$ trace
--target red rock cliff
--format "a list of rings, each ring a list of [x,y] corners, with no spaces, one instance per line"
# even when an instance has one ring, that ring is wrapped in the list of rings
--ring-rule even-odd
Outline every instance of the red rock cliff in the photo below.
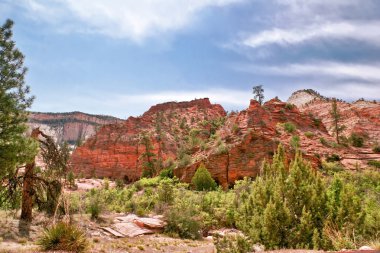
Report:
[[[130,117],[126,122],[118,124],[108,125],[101,128],[94,137],[90,138],[83,146],[77,148],[73,154],[71,159],[73,170],[77,173],[82,173],[86,176],[94,176],[116,178],[123,178],[127,180],[137,180],[141,175],[145,160],[146,146],[142,142],[143,136],[148,136],[153,147],[151,151],[157,161],[163,161],[177,156],[177,152],[181,145],[188,136],[191,129],[196,128],[206,132],[210,126],[206,125],[199,127],[200,122],[205,122],[225,116],[226,114],[223,108],[219,105],[211,104],[209,99],[199,99],[188,102],[171,102],[157,105],[152,107],[140,117]]]

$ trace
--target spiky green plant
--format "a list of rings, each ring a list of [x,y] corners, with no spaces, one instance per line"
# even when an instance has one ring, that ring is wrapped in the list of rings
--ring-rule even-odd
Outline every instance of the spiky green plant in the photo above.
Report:
[[[38,241],[38,245],[40,245],[43,250],[59,250],[73,252],[81,253],[86,251],[88,247],[88,242],[84,232],[74,225],[60,222],[45,230],[42,237]]]

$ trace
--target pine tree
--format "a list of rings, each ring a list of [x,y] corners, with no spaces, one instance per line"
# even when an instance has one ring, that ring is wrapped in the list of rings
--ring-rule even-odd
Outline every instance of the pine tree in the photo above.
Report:
[[[31,105],[34,98],[29,96],[29,87],[25,85],[25,76],[27,69],[23,66],[24,60],[24,55],[17,49],[13,40],[13,34],[12,29],[13,25],[13,21],[7,20],[4,25],[0,27],[0,191],[4,191],[5,195],[8,200],[17,199],[13,197],[17,191],[20,180],[18,171],[22,166],[26,164],[22,183],[23,187],[22,200],[22,212],[21,219],[31,221],[32,195],[32,178],[34,167],[33,159],[37,152],[38,143],[31,138],[27,138],[25,134],[27,128],[26,125],[28,114],[27,110]]]
[[[341,125],[341,122],[342,116],[340,112],[338,107],[337,100],[335,99],[333,99],[332,104],[332,108],[330,112],[331,117],[332,115],[333,123],[333,130],[335,134],[337,143],[339,144],[340,142],[340,136],[341,132],[345,129],[345,126]]]
[[[287,163],[284,148],[280,144],[273,158],[273,163],[271,164],[264,162],[260,176],[256,178],[252,185],[249,197],[250,201],[245,203],[244,208],[238,208],[236,215],[236,224],[239,229],[249,234],[252,240],[262,243],[268,248],[279,248],[283,247],[302,248],[310,248],[314,246],[313,241],[314,230],[322,231],[327,214],[326,202],[327,200],[325,186],[319,174],[312,169],[310,165],[303,160],[301,152],[297,152],[293,161],[289,164]]]
[[[156,156],[157,155],[153,153],[153,146],[151,141],[151,137],[145,133],[144,132],[141,136],[140,142],[145,148],[145,152],[141,154],[141,158],[144,160],[143,165],[143,171],[142,176],[145,177],[153,177],[156,173],[156,163],[157,159],[155,158]]]
[[[191,181],[195,188],[195,189],[199,191],[212,190],[216,189],[217,185],[210,173],[206,168],[204,164],[202,163],[198,168],[193,177]]]
[[[25,137],[26,125],[28,115],[27,110],[31,105],[34,98],[29,96],[29,87],[25,85],[24,79],[27,69],[23,66],[24,60],[24,55],[16,48],[12,33],[13,21],[7,20],[4,25],[0,27],[0,179],[3,179],[10,174],[14,173],[16,168],[29,161],[35,156],[37,148],[37,144],[30,139]]]
[[[263,104],[264,100],[264,90],[262,85],[257,85],[259,86],[254,86],[253,89],[254,99],[258,101],[260,104],[261,105]]]

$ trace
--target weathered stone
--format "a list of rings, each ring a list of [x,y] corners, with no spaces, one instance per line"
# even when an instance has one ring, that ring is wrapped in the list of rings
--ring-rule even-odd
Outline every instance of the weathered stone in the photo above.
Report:
[[[125,236],[130,237],[134,237],[145,234],[151,234],[155,233],[153,231],[148,229],[142,228],[133,223],[128,222],[118,223],[113,224],[114,229],[119,232]]]
[[[145,151],[145,146],[141,144],[141,134],[144,133],[150,137],[153,148],[152,153],[155,153],[155,158],[164,161],[169,158],[175,158],[179,147],[178,142],[183,137],[188,134],[188,129],[196,128],[202,130],[207,130],[208,126],[201,126],[199,123],[204,120],[209,120],[223,117],[227,114],[220,105],[215,105],[210,103],[209,99],[199,99],[188,102],[171,102],[157,105],[152,107],[139,118],[131,117],[123,123],[103,126],[98,132],[81,146],[76,149],[72,156],[71,162],[74,172],[78,173],[82,173],[87,177],[95,176],[99,177],[118,178],[122,178],[128,181],[133,181],[140,178],[144,162],[141,156]]]
[[[295,148],[291,144],[296,136],[300,139],[298,148],[302,151],[304,158],[309,161],[316,169],[320,167],[323,160],[333,154],[339,155],[342,159],[341,163],[350,169],[366,166],[368,159],[380,160],[380,155],[372,153],[370,144],[380,141],[380,104],[360,101],[352,104],[341,102],[337,103],[343,115],[343,124],[347,126],[345,136],[357,132],[368,134],[368,143],[366,147],[359,149],[351,147],[327,145],[321,142],[321,138],[327,143],[334,143],[335,139],[331,130],[332,122],[329,112],[331,108],[331,102],[316,93],[309,94],[306,98],[301,97],[306,93],[301,91],[293,101],[298,104],[300,108],[281,101],[276,98],[261,105],[256,100],[251,100],[247,109],[237,113],[231,113],[226,119],[224,125],[217,129],[215,138],[211,138],[211,120],[226,116],[225,112],[221,106],[212,104],[208,99],[200,99],[187,102],[170,102],[154,106],[140,117],[131,117],[123,123],[103,126],[96,135],[91,138],[83,145],[75,150],[72,156],[71,162],[74,172],[83,174],[87,177],[123,178],[127,181],[134,181],[140,178],[143,169],[145,146],[141,144],[141,137],[143,133],[150,138],[152,145],[152,152],[158,160],[176,159],[181,146],[188,145],[192,129],[199,131],[198,137],[205,143],[206,148],[201,148],[199,144],[187,148],[191,158],[191,163],[187,165],[182,165],[174,170],[175,175],[183,181],[190,182],[200,163],[204,163],[214,179],[225,188],[230,186],[237,180],[247,177],[255,177],[260,171],[263,161],[271,159],[279,143],[283,144],[286,148],[288,162],[294,156]],[[283,125],[288,122],[294,124],[297,128],[292,132],[287,132]],[[323,121],[319,124],[315,121],[316,117]]]
[[[74,143],[80,140],[84,140],[94,135],[97,128],[103,125],[123,122],[123,120],[113,117],[109,116],[97,115],[93,115],[79,112],[61,113],[49,113],[31,112],[29,115],[28,125],[31,130],[37,127],[46,134],[52,137],[59,142],[65,142],[63,141]]]

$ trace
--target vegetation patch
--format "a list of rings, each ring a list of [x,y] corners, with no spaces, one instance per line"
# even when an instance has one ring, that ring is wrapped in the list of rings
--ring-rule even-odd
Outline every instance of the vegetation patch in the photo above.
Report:
[[[363,135],[356,133],[352,133],[349,139],[350,142],[352,146],[357,147],[363,147],[364,143],[364,139]]]
[[[287,122],[283,124],[284,130],[289,133],[293,133],[296,129],[296,127],[293,123],[289,122]]]
[[[217,186],[217,185],[214,179],[212,178],[210,173],[203,164],[201,164],[194,175],[192,179],[192,185],[194,186],[195,190],[200,191],[215,190]]]
[[[368,161],[368,165],[371,166],[375,167],[376,168],[380,168],[380,161],[373,160],[369,160],[371,161]]]
[[[310,139],[314,137],[316,135],[312,132],[306,132],[304,133],[306,137]]]
[[[374,146],[372,150],[374,151],[372,152],[379,153],[380,153],[380,144],[379,146],[378,144]]]
[[[79,252],[77,253],[85,252],[88,247],[88,242],[86,238],[85,233],[73,225],[60,222],[45,230],[43,235],[38,242],[43,250],[59,250],[73,252]]]

